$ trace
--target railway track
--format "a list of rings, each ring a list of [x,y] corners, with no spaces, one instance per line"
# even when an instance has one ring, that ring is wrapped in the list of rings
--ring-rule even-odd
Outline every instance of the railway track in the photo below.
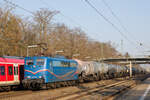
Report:
[[[92,95],[93,94],[98,92],[98,93],[103,95],[101,96],[105,98],[112,97],[107,95],[107,91],[109,91],[111,89],[115,91],[115,92],[112,93],[118,93],[122,90],[126,88],[128,88],[132,85],[135,84],[135,80],[137,82],[140,80],[142,80],[146,78],[147,77],[143,78],[143,76],[139,76],[136,78],[131,78],[133,79],[127,78],[118,78],[110,80],[104,80],[96,82],[92,82],[79,84],[80,85],[76,87],[79,88],[78,91],[73,91],[75,90],[70,91],[66,91],[67,89],[68,88],[70,89],[70,87],[65,87],[60,88],[56,89],[43,90],[37,91],[29,91],[31,90],[24,91],[26,90],[20,91],[3,92],[0,93],[0,100],[2,99],[6,99],[10,100],[11,98],[20,97],[24,97],[24,96],[26,97],[30,95],[35,96],[36,94],[49,93],[51,94],[46,97],[46,99],[44,96],[44,99],[49,100],[69,100],[73,99],[71,100],[79,99],[83,97],[87,97]],[[55,92],[56,94],[57,95],[53,95],[50,93]],[[91,83],[96,84],[95,86],[91,86]],[[58,93],[57,91],[62,91]],[[113,95],[115,94],[110,94]]]
[[[50,100],[73,100],[78,99],[85,96],[92,95],[90,94],[94,93],[98,91],[101,91],[106,89],[120,85],[126,84],[130,82],[124,81],[120,81],[122,82],[119,82],[108,85],[103,86],[99,86],[92,88],[77,92],[64,95],[52,98],[47,99]]]
[[[112,83],[108,84],[110,85],[106,84],[104,85],[106,86],[99,86],[92,88],[81,91],[76,92],[67,94],[65,95],[54,97],[52,99],[52,97],[47,100],[74,100],[79,99],[85,97],[91,96],[93,94],[97,93],[101,95],[98,99],[105,100],[106,100],[113,97],[113,96],[118,94],[123,91],[125,91],[125,90],[130,88],[134,86],[141,81],[145,80],[148,76],[149,77],[149,75],[147,76],[143,76],[145,77],[141,76],[132,78],[132,80],[128,80]]]
[[[3,99],[10,98],[23,95],[27,95],[33,93],[32,91],[10,91],[12,92],[8,92],[0,93],[0,100]]]
[[[52,91],[57,89],[58,88],[54,89],[45,90],[35,91],[27,90],[17,91],[3,92],[0,93],[0,100],[3,99],[9,98],[13,98],[19,96],[25,95],[38,93],[46,91]],[[89,88],[91,87],[86,87],[84,86],[85,84],[88,85],[92,83],[95,83],[99,85],[99,87],[102,87],[106,85],[107,84],[112,84],[114,81],[114,80],[104,80],[103,82],[103,80],[98,82],[93,82],[83,83],[79,84],[78,87],[79,88],[84,91],[85,91]],[[124,79],[120,78],[117,80],[116,79],[115,82],[118,81],[122,80]],[[62,89],[65,88],[67,87],[62,87]],[[58,89],[60,89],[59,87]]]
[[[2,92],[0,93],[0,100],[2,99],[6,99],[7,98],[17,97],[17,96],[27,95],[32,93],[40,93],[40,92],[44,92],[44,91],[53,91],[53,90],[56,90],[57,88],[56,89],[49,89],[49,90],[40,90],[40,91],[22,90],[22,91],[10,91],[10,92]],[[100,85],[103,86],[104,84],[112,83],[112,80],[107,80],[106,82],[102,81],[100,83],[97,83],[98,84]],[[79,85],[78,88],[81,88],[82,89],[86,88],[84,86],[82,86],[82,84]],[[86,84],[90,84],[90,83],[86,83]],[[62,87],[62,88],[66,88],[66,87]],[[59,87],[58,89],[60,89]],[[93,82],[94,83],[94,82]],[[96,83],[96,82],[95,83]]]

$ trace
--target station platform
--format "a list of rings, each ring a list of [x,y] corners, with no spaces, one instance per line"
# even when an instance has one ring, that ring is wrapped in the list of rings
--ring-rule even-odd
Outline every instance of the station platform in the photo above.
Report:
[[[125,93],[121,95],[120,95],[113,100],[150,100],[150,78],[148,78],[140,84],[130,90],[129,90]]]

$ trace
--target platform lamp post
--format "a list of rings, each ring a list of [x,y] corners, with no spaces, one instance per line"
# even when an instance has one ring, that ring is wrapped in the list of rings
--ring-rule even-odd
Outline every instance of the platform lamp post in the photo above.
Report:
[[[37,45],[31,45],[27,46],[27,58],[29,55],[29,48],[34,48],[39,46]]]

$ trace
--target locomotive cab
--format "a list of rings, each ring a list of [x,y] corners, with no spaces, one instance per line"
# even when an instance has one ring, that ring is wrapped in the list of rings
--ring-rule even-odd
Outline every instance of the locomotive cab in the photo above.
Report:
[[[23,83],[24,87],[29,88],[33,88],[37,87],[35,88],[40,88],[43,83],[44,83],[45,77],[45,72],[42,70],[45,70],[46,64],[46,59],[43,57],[26,57],[25,60],[25,65],[24,70],[25,68],[25,73]]]

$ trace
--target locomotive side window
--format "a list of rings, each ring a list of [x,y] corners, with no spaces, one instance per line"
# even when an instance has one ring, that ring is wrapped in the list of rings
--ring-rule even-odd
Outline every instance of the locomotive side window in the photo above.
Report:
[[[54,67],[63,67],[62,63],[60,62],[62,61],[53,61],[53,63],[52,63]]]
[[[53,63],[52,63],[54,67],[70,67],[70,62],[60,61],[53,61]]]
[[[4,66],[0,66],[0,75],[5,75],[5,67]]]
[[[13,75],[13,71],[12,66],[9,66],[8,69],[8,73],[9,75]]]
[[[61,64],[62,62],[63,67],[69,67],[70,66],[70,62],[66,62],[62,61]]]

